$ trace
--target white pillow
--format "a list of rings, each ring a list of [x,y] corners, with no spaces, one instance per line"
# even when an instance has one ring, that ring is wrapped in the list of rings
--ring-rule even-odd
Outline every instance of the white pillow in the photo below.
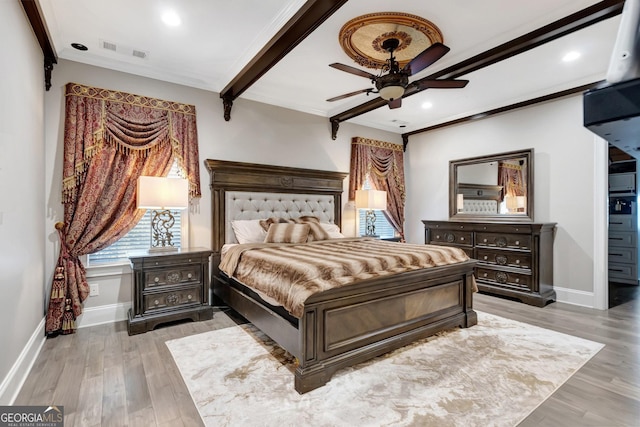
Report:
[[[320,223],[321,227],[329,234],[329,238],[333,239],[336,238],[344,238],[345,236],[340,232],[340,228],[338,225],[330,223]]]
[[[260,224],[259,220],[236,220],[231,223],[236,239],[240,244],[253,243],[263,243],[267,234]]]

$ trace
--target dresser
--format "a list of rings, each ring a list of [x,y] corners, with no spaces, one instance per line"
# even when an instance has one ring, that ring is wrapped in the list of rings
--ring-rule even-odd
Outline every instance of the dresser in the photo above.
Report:
[[[133,254],[129,257],[133,273],[132,294],[132,307],[129,311],[128,322],[128,329],[129,335],[139,334],[153,329],[160,324],[186,319],[195,321],[211,319],[213,315],[213,309],[209,303],[209,257],[213,251],[203,248],[180,249],[176,252],[152,252],[146,251]]]
[[[528,304],[542,307],[556,298],[553,288],[553,242],[556,223],[500,223],[456,221],[433,221],[423,220],[425,231],[425,244],[454,246],[463,249],[470,257],[479,260],[474,272],[479,291],[512,298]]]
[[[636,159],[610,163],[609,169],[609,216],[608,239],[608,276],[610,282],[638,285],[638,279],[640,258],[638,254],[638,243],[639,238],[636,184]]]

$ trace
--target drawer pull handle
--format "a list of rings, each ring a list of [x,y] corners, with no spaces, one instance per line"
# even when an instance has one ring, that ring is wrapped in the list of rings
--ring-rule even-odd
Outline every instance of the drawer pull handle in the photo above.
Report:
[[[484,260],[487,260],[488,258],[488,256],[484,256]]]
[[[190,280],[192,278],[192,274],[190,273],[189,272],[187,276]]]
[[[189,264],[192,260],[190,259],[188,259]]]
[[[160,279],[158,278],[160,277],[155,277],[154,280],[155,283],[158,283]]]
[[[515,262],[516,264],[520,264],[520,260],[516,260]]]
[[[619,237],[609,237],[610,240],[624,240],[623,238]]]
[[[609,271],[624,272],[624,270],[620,269],[611,269],[610,267]]]
[[[440,239],[440,235],[436,235],[436,239]]]
[[[192,299],[192,295],[190,294],[187,296],[188,300],[191,300]]]
[[[159,300],[156,299],[154,302],[154,305],[158,305],[159,304]]]
[[[488,240],[486,238],[482,240],[484,241],[482,242],[487,243]]]
[[[615,253],[611,253],[610,256],[623,256],[623,254]]]
[[[515,241],[515,245],[520,245],[520,242],[519,241]]]
[[[484,272],[483,277],[487,277],[488,275],[489,274],[485,273]]]
[[[461,237],[460,240],[463,241],[466,239],[463,237]]]
[[[622,225],[624,223],[620,222],[610,222],[610,224]]]
[[[155,265],[158,265],[158,262],[156,260]]]
[[[517,283],[519,283],[519,278],[516,278],[515,281]]]

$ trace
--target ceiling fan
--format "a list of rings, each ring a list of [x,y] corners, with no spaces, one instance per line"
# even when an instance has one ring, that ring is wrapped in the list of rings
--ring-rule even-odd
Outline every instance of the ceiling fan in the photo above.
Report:
[[[383,41],[382,48],[389,52],[390,57],[386,65],[382,67],[381,73],[388,71],[388,74],[375,75],[357,68],[338,63],[328,64],[333,68],[370,79],[376,89],[371,88],[363,89],[327,99],[327,101],[332,102],[363,93],[379,93],[382,98],[388,101],[389,108],[401,108],[401,100],[407,88],[412,85],[420,89],[435,88],[463,88],[468,84],[469,80],[445,79],[440,80],[436,79],[421,80],[409,83],[410,76],[423,70],[444,56],[451,49],[438,41],[427,48],[411,60],[401,69],[393,54],[401,42],[396,38],[390,38]]]

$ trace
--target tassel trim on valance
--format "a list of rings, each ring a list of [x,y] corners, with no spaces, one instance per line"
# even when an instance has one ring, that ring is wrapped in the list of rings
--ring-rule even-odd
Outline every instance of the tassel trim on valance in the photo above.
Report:
[[[395,151],[403,151],[403,146],[400,144],[396,144],[388,142],[365,138],[359,137],[352,137],[352,145],[360,145],[373,146],[373,147],[389,149]]]

